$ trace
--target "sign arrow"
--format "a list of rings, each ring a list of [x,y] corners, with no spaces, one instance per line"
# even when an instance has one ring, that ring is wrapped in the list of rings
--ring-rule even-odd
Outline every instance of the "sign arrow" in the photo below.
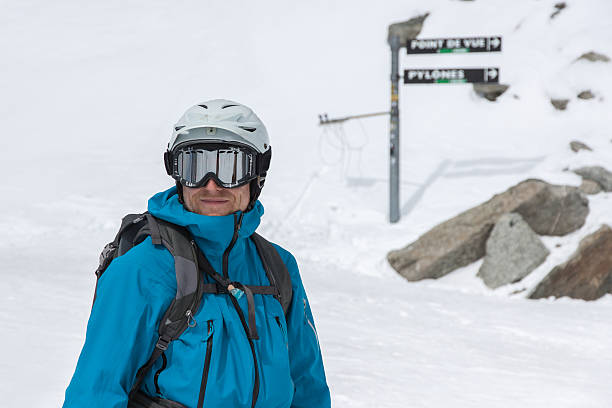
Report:
[[[492,52],[501,52],[503,36],[492,36],[468,37],[432,38],[416,38],[408,40],[405,45],[408,54],[436,54],[459,53]]]
[[[501,39],[498,37],[494,37],[490,39],[490,43],[492,46],[492,48],[499,48],[499,47],[501,43]]]
[[[440,84],[444,83],[448,84],[471,83],[497,83],[499,80],[499,68],[495,67],[489,67],[485,68],[436,68],[414,69],[405,69],[403,78],[405,84],[420,84],[435,83]]]

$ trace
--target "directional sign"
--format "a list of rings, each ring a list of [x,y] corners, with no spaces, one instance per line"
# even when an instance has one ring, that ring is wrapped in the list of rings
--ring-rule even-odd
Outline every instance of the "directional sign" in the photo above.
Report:
[[[410,84],[441,83],[499,83],[499,68],[491,67],[489,68],[446,68],[424,69],[408,69],[404,70],[404,84]]]
[[[502,36],[492,36],[488,37],[477,37],[455,38],[433,39],[409,39],[406,45],[407,50],[407,54],[432,54],[455,53],[484,52],[499,52],[502,48]]]

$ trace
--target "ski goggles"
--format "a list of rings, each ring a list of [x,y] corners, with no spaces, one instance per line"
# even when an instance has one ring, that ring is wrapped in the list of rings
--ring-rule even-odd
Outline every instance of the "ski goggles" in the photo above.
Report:
[[[209,144],[201,144],[199,145],[189,145],[176,149],[172,152],[166,152],[166,167],[168,174],[186,186],[192,188],[204,186],[211,178],[220,186],[227,188],[234,188],[245,184],[257,177],[257,153],[252,149],[244,146]]]

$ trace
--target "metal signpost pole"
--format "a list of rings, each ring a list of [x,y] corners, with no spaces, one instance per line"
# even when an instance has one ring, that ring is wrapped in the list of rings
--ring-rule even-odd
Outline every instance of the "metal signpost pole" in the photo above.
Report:
[[[394,35],[389,38],[389,43],[391,50],[391,98],[390,121],[390,189],[389,214],[391,223],[395,223],[399,221],[400,217],[399,208],[399,96],[398,92],[399,74],[399,51],[401,47],[399,35]]]

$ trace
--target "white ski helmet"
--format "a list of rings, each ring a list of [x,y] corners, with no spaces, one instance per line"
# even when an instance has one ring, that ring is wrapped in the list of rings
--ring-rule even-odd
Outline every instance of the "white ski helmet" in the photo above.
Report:
[[[252,147],[259,153],[265,153],[270,147],[267,131],[263,123],[251,109],[241,104],[229,100],[217,99],[198,104],[191,107],[185,112],[175,125],[173,133],[168,145],[168,151],[172,151],[178,145],[189,141],[205,142],[209,141],[216,143],[223,142],[241,144]]]
[[[256,155],[256,178],[250,182],[251,198],[247,211],[251,209],[260,194],[271,159],[271,148],[267,131],[263,123],[250,108],[237,102],[221,99],[216,99],[197,104],[187,109],[175,125],[164,158],[167,173],[176,179],[179,193],[179,198],[182,202],[182,185],[176,175],[176,151],[187,146],[212,144],[251,148]]]

